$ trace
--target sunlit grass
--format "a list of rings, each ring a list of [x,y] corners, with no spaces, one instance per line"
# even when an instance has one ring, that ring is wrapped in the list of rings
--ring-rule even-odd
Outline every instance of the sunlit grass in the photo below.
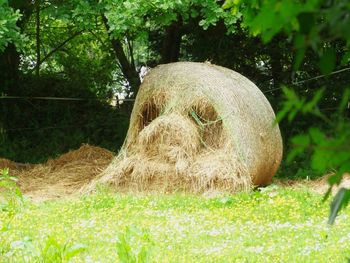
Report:
[[[333,227],[328,227],[326,223],[328,214],[328,203],[321,203],[322,196],[306,191],[271,187],[262,192],[243,193],[231,196],[225,196],[209,199],[197,196],[184,195],[154,196],[156,195],[142,196],[118,194],[102,191],[94,195],[70,200],[50,201],[38,204],[29,203],[12,217],[7,211],[0,213],[0,262],[115,262],[121,259],[128,262],[267,262],[344,262],[350,255],[350,214],[348,210],[341,214]]]

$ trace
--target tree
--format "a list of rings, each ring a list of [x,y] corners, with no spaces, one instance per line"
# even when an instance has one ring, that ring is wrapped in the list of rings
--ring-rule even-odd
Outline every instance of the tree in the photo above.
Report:
[[[0,93],[12,93],[16,88],[18,81],[18,77],[20,60],[20,56],[18,49],[22,47],[25,39],[24,35],[22,34],[25,26],[32,12],[33,8],[32,1],[6,1],[2,0],[0,3],[0,22],[1,26],[0,31]]]

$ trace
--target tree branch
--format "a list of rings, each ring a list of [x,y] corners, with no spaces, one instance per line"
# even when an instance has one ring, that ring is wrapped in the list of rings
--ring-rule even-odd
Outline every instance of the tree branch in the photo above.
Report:
[[[84,30],[81,30],[75,33],[60,44],[49,52],[40,62],[39,64],[35,65],[35,68],[28,72],[30,73],[36,68],[38,67],[45,61],[49,58],[56,52],[59,50],[70,41],[76,37],[77,36],[81,34]]]
[[[161,53],[161,62],[163,63],[167,63],[174,62],[178,61],[180,53],[180,48],[182,37],[184,33],[182,28],[183,26],[182,20],[180,17],[178,21],[174,21],[166,30],[162,48]]]
[[[131,64],[133,67],[134,68],[136,67],[135,64],[133,49],[131,42],[129,39],[130,38],[127,38],[127,42],[129,51],[130,58],[131,60]]]

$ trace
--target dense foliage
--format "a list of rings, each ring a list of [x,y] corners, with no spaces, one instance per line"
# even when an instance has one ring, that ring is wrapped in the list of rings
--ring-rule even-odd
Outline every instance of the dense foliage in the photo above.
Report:
[[[307,52],[311,52],[314,56],[318,70],[322,73],[321,78],[344,70],[344,65],[349,65],[350,51],[350,2],[341,0],[335,1],[286,1],[272,0],[263,2],[257,1],[232,1],[228,0],[225,5],[235,14],[241,10],[243,19],[243,24],[254,35],[260,34],[264,42],[268,42],[279,33],[288,35],[295,51],[293,66],[294,74],[300,74]],[[321,125],[311,121],[307,131],[294,137],[292,141],[294,148],[288,155],[289,161],[308,150],[311,154],[311,167],[321,173],[325,173],[334,170],[335,174],[329,178],[330,188],[327,194],[330,194],[333,185],[339,184],[344,174],[350,171],[350,125],[349,118],[350,92],[348,88],[348,82],[343,83],[333,81],[329,83],[324,83],[323,87],[316,87],[310,92],[313,96],[309,102],[304,97],[300,97],[295,90],[284,87],[285,101],[281,110],[278,115],[278,119],[288,116],[288,121],[293,121],[298,113],[312,114],[322,121]],[[334,221],[335,217],[340,209],[348,204],[350,200],[350,190],[342,188],[337,194],[331,207],[330,224]],[[325,101],[333,103],[334,114],[329,114],[320,109],[320,105],[325,105]],[[305,85],[302,85],[298,92],[303,91]]]
[[[0,26],[1,24],[0,31],[0,51],[3,51],[8,44],[11,43],[20,43],[20,39],[21,37],[19,31],[19,30],[16,24],[18,19],[20,18],[20,14],[19,10],[16,11],[8,5],[8,1],[4,0],[1,0],[3,1],[0,1]]]

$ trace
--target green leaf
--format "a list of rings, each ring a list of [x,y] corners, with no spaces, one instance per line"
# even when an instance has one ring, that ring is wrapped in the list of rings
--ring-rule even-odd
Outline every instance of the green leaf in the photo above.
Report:
[[[295,91],[285,86],[285,87],[282,88],[282,90],[286,99],[287,100],[283,103],[283,107],[281,111],[277,114],[276,121],[278,122],[282,120],[287,114],[288,116],[288,121],[291,122],[295,117],[302,109],[304,106],[305,102],[305,98],[299,98]]]
[[[311,138],[313,142],[318,144],[322,144],[322,142],[326,141],[326,137],[324,133],[318,128],[313,127],[309,129],[309,133]]]
[[[0,178],[3,177],[7,177],[9,174],[9,168],[5,168],[1,170],[0,174]]]
[[[296,49],[296,53],[294,57],[293,70],[296,71],[299,69],[304,59],[306,50],[306,43],[305,36],[301,35],[302,34],[297,34],[294,39],[294,46]]]
[[[312,111],[317,105],[320,100],[323,96],[324,90],[324,88],[318,90],[317,91],[313,98],[307,103],[306,103],[302,109],[303,114],[304,113],[308,113]]]
[[[332,186],[329,186],[329,187],[322,200],[322,202],[324,202],[328,199],[332,192]]]
[[[206,21],[202,19],[202,20],[199,21],[199,26],[203,26],[202,27],[206,24]]]
[[[298,34],[296,35],[295,35],[294,39],[293,43],[294,41],[294,47],[297,49],[304,49],[306,46],[306,40],[305,36],[301,35],[302,34]]]
[[[322,173],[326,172],[330,167],[329,168],[329,164],[330,152],[328,151],[320,150],[316,150],[313,154],[311,160],[311,166],[313,169],[318,171]]]
[[[121,234],[118,236],[118,240],[116,244],[117,252],[119,259],[121,262],[130,263],[128,262],[133,262],[134,256],[133,252],[132,254],[132,249],[130,245],[130,234],[131,236],[130,230],[128,227],[125,231],[125,233]]]
[[[194,18],[198,17],[199,13],[196,9],[192,9],[191,12],[191,17]]]
[[[304,150],[303,149],[299,147],[300,148],[294,148],[291,150],[289,152],[287,156],[286,162],[289,164],[299,155],[303,153]]]
[[[291,140],[294,146],[300,147],[304,147],[304,148],[309,146],[310,144],[310,137],[306,134],[301,134],[303,135],[298,135],[292,138],[292,140]]]
[[[341,65],[347,65],[350,61],[350,51],[347,51],[343,56],[341,60]]]
[[[65,260],[69,260],[79,254],[85,251],[86,250],[86,246],[83,244],[76,244],[72,246],[71,246],[65,254],[64,257]]]
[[[299,111],[299,108],[297,107],[293,108],[292,109],[289,113],[288,116],[288,121],[291,122],[293,121]]]
[[[336,174],[332,175],[328,178],[328,182],[330,185],[331,186],[335,185],[339,185],[340,181],[341,182],[343,175],[343,173],[337,172]]]
[[[294,90],[289,88],[285,86],[285,87],[282,88],[282,90],[286,98],[293,101],[298,101],[299,99],[298,95],[296,94]]]
[[[340,210],[344,209],[349,203],[350,199],[350,190],[345,188],[340,188],[334,198],[330,206],[330,213],[328,221],[328,224],[332,225],[334,222],[336,217]]]
[[[292,145],[293,143],[293,148],[289,153],[286,160],[288,164],[289,163],[296,158],[296,156],[304,152],[306,148],[308,148],[310,144],[310,139],[309,135],[305,134],[301,134],[296,136],[291,139]]]
[[[350,100],[350,89],[348,88],[344,91],[341,102],[339,105],[339,110],[338,110],[340,113],[344,111],[347,107]]]
[[[340,165],[339,172],[343,174],[348,173],[350,173],[350,153],[348,150],[346,153],[348,158],[347,158],[346,162],[345,160],[341,166]]]
[[[222,6],[223,9],[228,9],[233,7],[234,5],[234,0],[226,0]]]
[[[279,111],[276,116],[276,122],[278,123],[280,122],[286,117],[293,105],[289,104],[285,104],[282,109],[282,110]]]
[[[335,67],[336,59],[336,54],[334,49],[332,48],[327,48],[324,52],[320,59],[319,64],[320,69],[322,73],[326,75],[331,73]]]
[[[300,25],[300,32],[305,35],[309,34],[314,26],[315,26],[315,16],[313,12],[302,12],[304,13],[300,13],[297,18]]]

